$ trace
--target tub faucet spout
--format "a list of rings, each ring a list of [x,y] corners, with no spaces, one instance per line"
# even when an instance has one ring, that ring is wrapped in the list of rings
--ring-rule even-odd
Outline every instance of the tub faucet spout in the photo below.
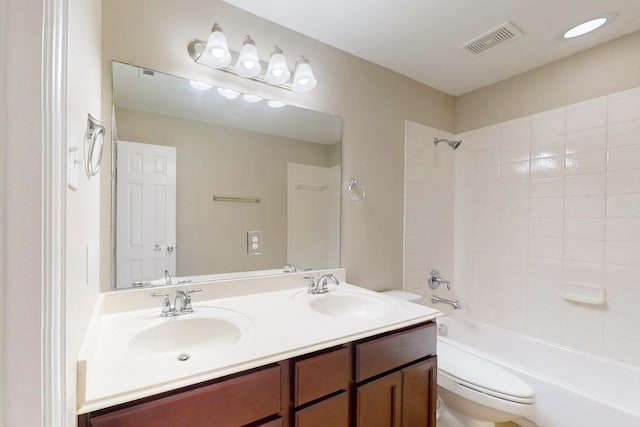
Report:
[[[450,305],[456,310],[461,309],[461,306],[458,300],[451,300],[443,298],[441,298],[435,295],[432,295],[431,300],[431,302],[435,304],[438,303],[445,303]]]

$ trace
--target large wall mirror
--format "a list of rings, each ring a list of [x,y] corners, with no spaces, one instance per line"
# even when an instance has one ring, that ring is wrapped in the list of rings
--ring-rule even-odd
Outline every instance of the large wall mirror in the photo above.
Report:
[[[114,248],[113,286],[118,289],[140,286],[184,283],[230,277],[282,273],[288,263],[299,270],[335,268],[340,264],[341,119],[336,116],[235,94],[160,72],[122,63],[113,62],[114,136],[114,162],[115,166],[113,236]]]

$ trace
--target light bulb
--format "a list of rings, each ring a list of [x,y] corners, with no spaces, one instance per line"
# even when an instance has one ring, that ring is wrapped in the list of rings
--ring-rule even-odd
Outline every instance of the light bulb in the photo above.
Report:
[[[257,76],[260,73],[261,69],[257,52],[254,41],[247,35],[242,47],[241,47],[235,67],[235,70],[237,74],[243,77],[249,78]]]
[[[212,55],[217,59],[222,58],[222,57],[225,53],[225,51],[223,48],[217,47],[212,47],[211,50]]]

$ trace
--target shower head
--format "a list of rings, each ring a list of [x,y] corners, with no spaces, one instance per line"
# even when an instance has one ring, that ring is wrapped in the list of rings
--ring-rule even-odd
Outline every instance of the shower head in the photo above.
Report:
[[[451,140],[444,138],[434,138],[434,145],[436,145],[436,147],[439,142],[444,142],[448,144],[453,150],[455,150],[461,145],[462,141],[463,140]]]

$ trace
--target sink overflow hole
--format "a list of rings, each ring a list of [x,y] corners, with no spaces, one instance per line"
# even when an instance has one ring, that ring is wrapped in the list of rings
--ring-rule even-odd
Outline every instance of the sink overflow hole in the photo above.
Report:
[[[186,361],[190,359],[190,355],[185,353],[183,353],[179,355],[178,358],[179,361]]]

